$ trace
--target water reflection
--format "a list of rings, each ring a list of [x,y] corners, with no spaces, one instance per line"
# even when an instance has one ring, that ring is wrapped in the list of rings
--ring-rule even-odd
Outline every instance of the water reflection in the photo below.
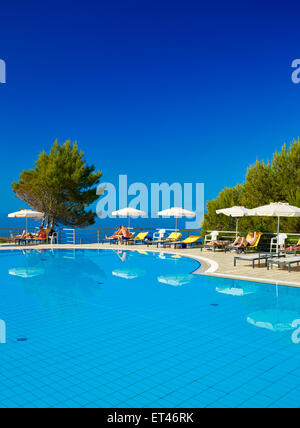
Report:
[[[282,309],[268,309],[260,311],[255,312],[251,314],[247,317],[247,322],[257,327],[266,329],[270,330],[274,332],[282,332],[291,330],[295,329],[295,322],[300,318],[300,314],[299,312]]]
[[[166,260],[167,257],[166,257],[165,253],[159,253],[157,257],[160,259],[165,260]]]
[[[241,297],[244,296],[257,293],[258,289],[257,290],[257,286],[251,284],[239,285],[233,285],[231,288],[229,284],[224,284],[215,288],[218,293],[229,295]]]
[[[120,250],[114,250],[114,252],[117,256],[123,263],[127,261],[128,261],[129,257],[129,252]]]
[[[21,267],[17,268],[14,268],[9,270],[9,275],[18,277],[26,279],[32,278],[43,275],[45,272],[45,270],[41,268],[29,267]]]
[[[166,260],[175,262],[175,265],[178,261],[179,260],[184,258],[182,256],[178,254],[174,254],[174,255],[161,252],[157,253],[153,253],[153,257],[163,260]]]
[[[105,272],[93,261],[91,257],[86,257],[83,253],[77,252],[62,252],[58,253],[47,251],[43,253],[32,251],[26,253],[26,266],[24,266],[24,260],[22,260],[22,266],[13,267],[8,270],[8,274],[14,282],[25,295],[31,296],[43,307],[54,314],[57,312],[57,308],[64,308],[61,315],[66,318],[71,318],[81,312],[87,297],[90,298],[99,296],[101,292],[101,286],[106,280]]]
[[[239,312],[240,310],[243,319],[248,325],[254,328],[263,329],[273,333],[282,334],[286,333],[288,339],[294,344],[300,344],[300,296],[299,289],[288,287],[248,282],[226,279],[207,277],[207,282],[212,284],[221,299],[223,294],[225,300],[220,300],[223,304],[227,304]]]
[[[120,278],[128,280],[132,280],[143,276],[146,275],[146,271],[141,269],[135,268],[131,268],[133,269],[117,269],[113,271],[112,270],[112,275]]]

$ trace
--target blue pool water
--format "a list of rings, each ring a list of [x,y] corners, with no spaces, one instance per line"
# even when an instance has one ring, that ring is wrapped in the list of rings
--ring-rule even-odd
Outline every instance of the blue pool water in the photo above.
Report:
[[[0,317],[6,324],[6,344],[0,344],[0,407],[253,407],[300,407],[300,290],[196,275],[191,274],[198,268],[198,263],[190,259],[155,254],[96,251],[57,250],[40,252],[0,252]]]

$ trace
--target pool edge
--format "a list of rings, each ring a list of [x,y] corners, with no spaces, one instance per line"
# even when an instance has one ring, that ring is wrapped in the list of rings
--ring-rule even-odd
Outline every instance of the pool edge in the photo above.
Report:
[[[173,255],[177,255],[195,260],[202,265],[192,273],[192,274],[232,279],[250,282],[272,284],[276,286],[280,285],[289,287],[300,288],[300,282],[293,282],[289,281],[272,279],[264,277],[255,277],[246,275],[232,274],[221,272],[217,272],[220,267],[218,262],[207,257],[200,256],[194,254],[176,251],[169,249],[157,249],[146,247],[145,251],[153,253],[162,253]],[[33,247],[0,246],[0,252],[4,250],[10,250],[12,251],[17,250],[21,251],[30,249],[39,250],[79,249],[86,250],[90,249],[93,250],[113,250],[111,245],[96,244],[76,245],[62,245],[41,245]],[[126,251],[138,251],[137,247],[130,248],[129,246],[120,246],[119,249]]]

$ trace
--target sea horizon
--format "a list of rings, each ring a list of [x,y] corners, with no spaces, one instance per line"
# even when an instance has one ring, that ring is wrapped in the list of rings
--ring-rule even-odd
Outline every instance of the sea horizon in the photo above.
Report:
[[[137,218],[130,220],[130,227],[134,228],[151,229],[175,229],[175,222],[174,218]],[[94,225],[88,226],[82,229],[104,229],[106,228],[111,229],[115,229],[121,225],[128,226],[128,218],[113,218],[101,219],[97,217]],[[8,218],[8,214],[0,213],[0,230],[3,229],[25,228],[25,219],[14,219]],[[35,221],[31,219],[28,219],[28,227],[39,227],[42,221]],[[178,219],[178,228],[182,229],[186,229],[186,219]],[[64,226],[59,226],[58,229],[70,228],[68,226]],[[76,227],[76,229],[81,229],[83,228]],[[199,230],[201,229],[199,224]]]

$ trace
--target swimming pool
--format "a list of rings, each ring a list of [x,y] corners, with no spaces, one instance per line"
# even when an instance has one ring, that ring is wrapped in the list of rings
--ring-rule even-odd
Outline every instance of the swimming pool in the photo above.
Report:
[[[165,254],[88,250],[58,250],[38,252],[6,251],[0,253],[0,317],[6,324],[6,344],[0,344],[0,407],[273,407],[300,407],[300,290],[191,274],[200,266],[195,260]]]

